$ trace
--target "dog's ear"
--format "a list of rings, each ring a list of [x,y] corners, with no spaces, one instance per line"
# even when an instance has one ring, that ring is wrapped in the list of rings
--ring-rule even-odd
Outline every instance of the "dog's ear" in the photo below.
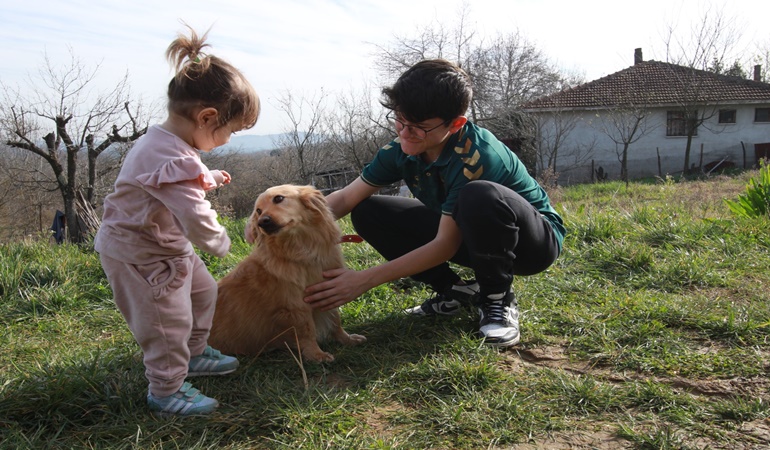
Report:
[[[300,199],[304,206],[320,213],[330,212],[329,211],[328,205],[323,194],[315,188],[307,186],[300,189]]]
[[[246,241],[250,244],[253,244],[256,237],[257,232],[255,228],[256,227],[255,222],[252,215],[247,221],[246,223],[244,236]]]
[[[256,201],[254,210],[250,216],[247,220],[245,227],[244,234],[245,239],[249,244],[253,244],[259,235],[257,222],[258,218],[256,212]]]

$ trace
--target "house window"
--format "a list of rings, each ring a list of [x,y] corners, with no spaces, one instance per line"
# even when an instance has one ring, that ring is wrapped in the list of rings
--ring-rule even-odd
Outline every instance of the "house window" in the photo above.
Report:
[[[695,120],[697,112],[690,113],[688,121],[687,114],[685,111],[667,111],[667,119],[666,136],[688,136],[688,129],[694,129],[693,136],[697,136],[697,128],[695,125]]]
[[[736,109],[723,109],[719,111],[719,124],[736,124]]]
[[[755,122],[770,122],[770,108],[756,108],[755,111]]]

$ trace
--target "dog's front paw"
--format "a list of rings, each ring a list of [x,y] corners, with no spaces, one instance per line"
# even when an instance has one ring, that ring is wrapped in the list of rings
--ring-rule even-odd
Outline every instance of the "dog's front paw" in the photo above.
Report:
[[[350,341],[350,345],[357,345],[366,342],[366,337],[362,335],[355,334],[351,334],[349,335]]]

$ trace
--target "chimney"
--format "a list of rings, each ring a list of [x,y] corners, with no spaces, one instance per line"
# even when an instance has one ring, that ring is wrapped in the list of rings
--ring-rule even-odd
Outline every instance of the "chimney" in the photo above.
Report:
[[[761,65],[755,65],[754,68],[753,80],[756,81],[761,81]]]
[[[642,49],[640,48],[636,48],[634,54],[634,65],[638,64],[644,61],[643,58],[642,53]]]

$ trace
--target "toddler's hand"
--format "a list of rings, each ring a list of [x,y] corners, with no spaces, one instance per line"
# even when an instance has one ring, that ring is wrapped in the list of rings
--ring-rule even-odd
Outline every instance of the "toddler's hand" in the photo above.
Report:
[[[213,179],[214,183],[206,182],[206,175],[202,173],[199,177],[199,181],[202,187],[207,191],[221,187],[223,185],[231,183],[231,177],[229,173],[225,171],[221,170],[210,170],[210,179]]]

